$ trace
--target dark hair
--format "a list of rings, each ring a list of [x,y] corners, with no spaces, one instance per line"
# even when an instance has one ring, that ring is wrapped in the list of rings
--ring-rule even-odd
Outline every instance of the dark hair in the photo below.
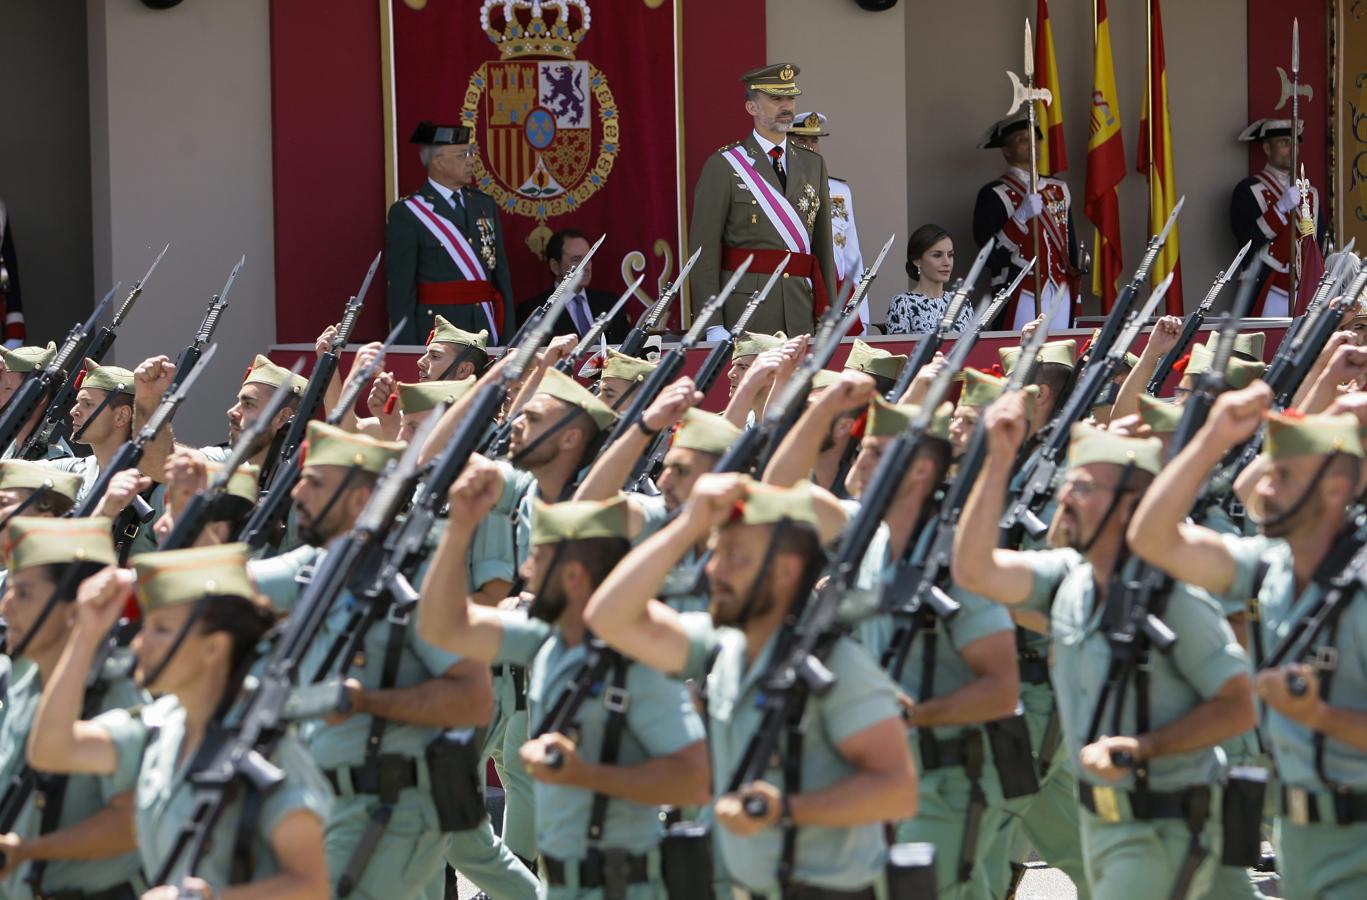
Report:
[[[624,538],[612,537],[602,537],[564,541],[560,548],[560,565],[575,562],[583,566],[587,571],[595,589],[602,583],[621,560],[627,555],[631,548],[630,541]]]
[[[276,623],[277,615],[268,605],[236,595],[208,595],[196,622],[198,632],[205,635],[221,632],[227,633],[232,640],[233,646],[229,669],[230,674],[237,672],[262,639]]]
[[[24,514],[32,516],[41,516],[46,515],[56,518],[64,517],[74,506],[74,501],[69,497],[50,489],[45,491],[27,507]]]
[[[1033,375],[1031,384],[1049,387],[1053,398],[1053,411],[1057,410],[1064,399],[1073,374],[1073,368],[1064,364],[1052,362],[1038,364]]]
[[[906,272],[911,278],[919,280],[920,276],[919,267],[914,263],[941,240],[951,237],[949,232],[939,225],[928,223],[918,228],[908,237],[906,265]]]
[[[65,563],[53,563],[42,566],[46,579],[53,584],[55,588],[62,588],[64,577],[70,574],[70,578],[65,587],[54,599],[65,602],[72,602],[82,581],[94,575],[106,567],[105,563],[88,561]]]
[[[548,240],[545,246],[544,257],[547,262],[554,261],[559,262],[563,253],[564,244],[567,240],[576,238],[586,240],[586,236],[576,229],[566,228],[555,232]]]
[[[809,523],[789,520],[783,528],[777,528],[775,554],[796,555],[804,561],[804,567],[798,592],[794,596],[794,604],[805,602],[806,595],[813,589],[827,565],[828,559],[827,554],[821,543],[820,536],[816,528]]]
[[[950,442],[944,439],[927,436],[918,447],[913,460],[923,458],[930,459],[934,467],[934,474],[931,481],[933,493],[934,487],[942,483],[947,473],[952,460],[952,448]]]
[[[886,376],[866,372],[862,374],[868,375],[873,379],[876,391],[881,396],[885,396],[896,386],[896,379]],[[861,410],[857,409],[853,411],[856,416]]]

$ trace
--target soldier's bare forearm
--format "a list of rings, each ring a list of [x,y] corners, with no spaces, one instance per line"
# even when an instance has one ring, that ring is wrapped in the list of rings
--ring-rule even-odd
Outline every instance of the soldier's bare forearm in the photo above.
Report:
[[[82,822],[25,841],[23,854],[27,859],[42,860],[92,860],[105,859],[132,852],[137,849],[137,840],[133,820],[133,793],[128,791],[114,796],[108,805],[97,811]]]
[[[1144,759],[1191,752],[1208,748],[1245,732],[1256,725],[1256,714],[1252,697],[1251,680],[1246,674],[1240,674],[1230,679],[1214,697],[1199,704],[1178,719],[1159,729],[1137,737]]]

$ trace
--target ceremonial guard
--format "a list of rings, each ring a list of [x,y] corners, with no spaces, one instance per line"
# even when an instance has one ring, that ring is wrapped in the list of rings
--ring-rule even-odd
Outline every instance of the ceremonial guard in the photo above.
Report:
[[[1264,284],[1251,314],[1256,316],[1281,317],[1303,313],[1304,302],[1300,297],[1293,311],[1288,303],[1291,258],[1303,237],[1312,236],[1312,242],[1323,236],[1324,226],[1320,195],[1316,187],[1292,173],[1292,120],[1263,118],[1255,121],[1239,134],[1240,142],[1259,142],[1267,162],[1259,172],[1240,181],[1233,191],[1230,203],[1231,228],[1238,244],[1252,241],[1252,247],[1267,267]],[[1308,298],[1314,287],[1313,278],[1306,288],[1298,289],[1301,298]],[[1298,123],[1298,140],[1303,140],[1304,121]]]
[[[1008,170],[979,190],[973,214],[973,234],[980,247],[993,237],[998,241],[989,259],[992,289],[1005,288],[1033,256],[1038,258],[1041,297],[1036,298],[1033,276],[1028,275],[1013,302],[1008,305],[1000,322],[1015,331],[1043,313],[1055,297],[1062,296],[1053,320],[1048,323],[1051,330],[1070,327],[1079,298],[1077,284],[1079,251],[1071,213],[1071,193],[1062,179],[1039,176],[1037,193],[1030,190],[1032,172],[1030,122],[1024,112],[994,122],[978,145],[980,149],[1000,149]],[[1036,249],[1034,235],[1037,224],[1041,245]]]
[[[751,266],[722,310],[721,320],[709,327],[709,338],[717,339],[736,322],[753,292],[760,289],[786,254],[792,254],[780,283],[752,316],[748,326],[759,332],[811,333],[816,319],[834,302],[837,273],[832,243],[832,215],[827,174],[823,158],[786,139],[795,119],[794,98],[802,93],[795,80],[800,69],[785,62],[748,72],[741,79],[745,86],[745,108],[755,124],[751,135],[718,151],[707,160],[696,185],[689,244],[702,252],[691,276],[691,302],[695,313],[720,290],[727,277],[748,257],[755,256]]]
[[[516,326],[509,272],[498,213],[493,198],[469,186],[476,150],[469,127],[441,126],[420,122],[409,141],[418,145],[428,178],[418,191],[398,201],[389,210],[386,232],[386,269],[388,281],[388,307],[391,327],[407,316],[407,322],[397,341],[402,344],[419,345],[440,314],[465,331],[488,330],[491,344],[500,345],[512,335]]]
[[[831,207],[832,240],[837,276],[836,298],[840,295],[847,279],[861,277],[864,267],[854,215],[852,191],[848,181],[829,175],[828,184]],[[828,117],[818,112],[797,113],[795,123],[788,133],[795,144],[819,154],[819,139],[831,136],[825,129]],[[867,333],[869,325],[868,303],[866,297],[860,306],[859,315],[863,331]]]

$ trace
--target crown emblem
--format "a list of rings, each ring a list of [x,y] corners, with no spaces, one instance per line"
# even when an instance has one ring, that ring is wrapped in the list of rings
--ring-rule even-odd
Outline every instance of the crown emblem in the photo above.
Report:
[[[793,79],[795,73],[791,65],[786,65],[779,71],[779,79],[783,81],[789,81]]]
[[[821,124],[818,114],[814,113],[808,115],[803,124],[808,128],[819,128]]]
[[[575,51],[589,30],[591,17],[587,0],[484,0],[480,13],[481,27],[500,51],[501,59],[506,60],[524,57],[556,57],[573,60]]]

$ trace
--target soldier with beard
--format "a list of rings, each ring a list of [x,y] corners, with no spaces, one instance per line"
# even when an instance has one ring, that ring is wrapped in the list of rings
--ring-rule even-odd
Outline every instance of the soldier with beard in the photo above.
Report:
[[[956,532],[952,570],[956,584],[1011,608],[1018,619],[1050,633],[1050,665],[1068,764],[1076,776],[1086,879],[1092,896],[1138,898],[1204,897],[1217,867],[1221,829],[1212,812],[1220,810],[1217,780],[1223,761],[1216,745],[1250,727],[1254,718],[1246,659],[1216,604],[1209,602],[1168,604],[1163,620],[1180,638],[1167,654],[1152,649],[1139,662],[1132,695],[1127,682],[1108,698],[1102,693],[1114,649],[1109,636],[1124,627],[1129,591],[1115,588],[1128,557],[1124,534],[1134,508],[1162,466],[1158,440],[1126,438],[1084,425],[1075,426],[1051,537],[1057,549],[1023,552],[995,546],[1008,478],[1027,429],[1024,395],[1004,394],[984,413],[988,455]],[[1134,768],[1125,767],[1120,753],[1127,754]],[[1119,720],[1119,735],[1107,732]]]
[[[628,554],[596,590],[584,617],[590,629],[615,649],[665,673],[705,683],[718,824],[723,861],[742,897],[771,896],[873,898],[885,857],[883,822],[911,817],[916,809],[917,778],[891,682],[850,638],[840,638],[825,662],[837,679],[828,695],[808,698],[801,751],[760,780],[729,793],[726,788],[761,717],[758,694],[786,632],[784,623],[812,588],[827,559],[822,546],[844,523],[844,515],[834,498],[805,481],[792,488],[776,488],[730,473],[703,476],[677,518]],[[677,612],[654,598],[677,560],[710,537],[714,550],[706,566],[711,590],[711,615]],[[742,809],[745,798],[764,798],[766,814],[752,818]]]
[[[1367,608],[1350,595],[1342,615],[1315,640],[1308,658],[1287,659],[1277,668],[1264,668],[1263,658],[1319,608],[1329,582],[1345,564],[1337,543],[1354,525],[1345,513],[1360,494],[1363,456],[1358,417],[1346,414],[1297,415],[1268,413],[1273,391],[1260,382],[1218,398],[1204,427],[1164,470],[1130,523],[1129,540],[1136,553],[1173,576],[1228,602],[1251,598],[1258,615],[1253,636],[1257,692],[1268,708],[1261,728],[1281,780],[1276,832],[1281,888],[1287,897],[1359,896],[1367,887],[1367,867],[1359,850],[1367,828],[1367,685],[1362,648],[1367,641]],[[1221,535],[1186,520],[1185,504],[1228,450],[1250,438],[1265,421],[1264,451],[1248,501],[1262,533],[1251,537]],[[1288,682],[1293,675],[1302,680],[1305,690],[1297,695]]]

